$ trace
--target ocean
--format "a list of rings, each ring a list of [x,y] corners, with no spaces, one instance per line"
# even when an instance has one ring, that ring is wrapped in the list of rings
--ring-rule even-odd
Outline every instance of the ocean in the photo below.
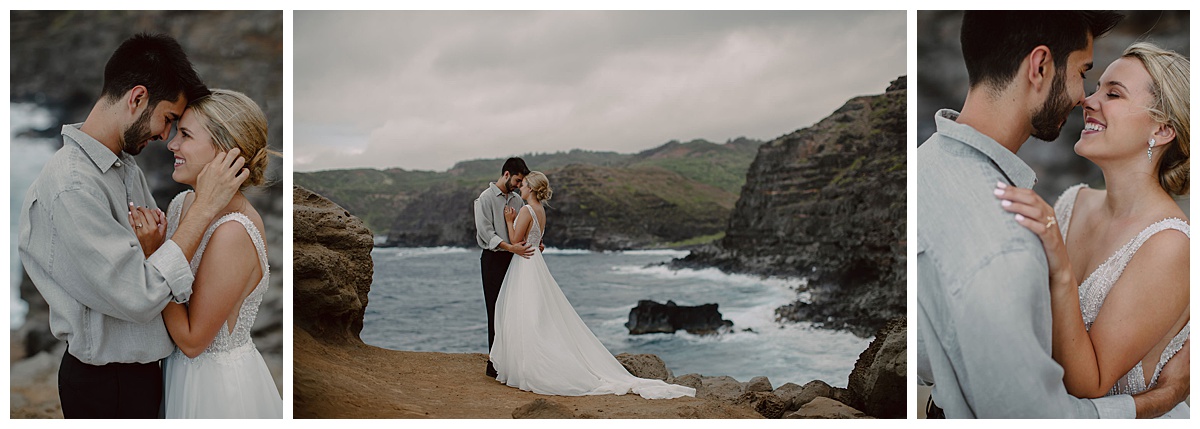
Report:
[[[860,338],[848,333],[814,328],[803,324],[782,324],[774,321],[774,309],[795,299],[805,283],[802,279],[785,279],[726,274],[716,269],[672,270],[660,264],[687,255],[686,251],[664,250],[597,252],[548,248],[544,255],[552,274],[585,323],[614,355],[624,352],[657,354],[677,376],[693,373],[709,376],[728,375],[744,382],[755,376],[767,376],[775,388],[789,381],[801,385],[813,380],[822,380],[833,386],[845,387],[858,355],[869,346],[870,338]],[[440,247],[436,248],[375,248],[372,252],[375,269],[361,336],[366,343],[387,349],[455,353],[487,353],[487,329],[477,249]],[[624,325],[632,308],[642,299],[689,305],[717,303],[724,319],[734,321],[732,333],[708,336],[691,335],[682,331],[672,334],[629,335]]]

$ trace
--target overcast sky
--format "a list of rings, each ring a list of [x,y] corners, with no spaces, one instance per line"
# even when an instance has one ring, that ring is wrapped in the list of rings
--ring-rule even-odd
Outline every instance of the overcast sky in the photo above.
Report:
[[[767,141],[817,122],[853,96],[882,93],[890,81],[906,72],[906,12],[675,12],[520,12],[376,12],[294,11],[293,38],[294,171],[368,167],[443,171],[461,160],[580,149],[633,153],[670,141],[702,138],[719,143],[738,135]]]

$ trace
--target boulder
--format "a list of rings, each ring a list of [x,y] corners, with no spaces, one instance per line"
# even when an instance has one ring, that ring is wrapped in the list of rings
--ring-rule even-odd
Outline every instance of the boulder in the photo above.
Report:
[[[697,389],[697,398],[715,399],[730,402],[737,402],[743,392],[742,384],[732,377],[728,376],[718,376],[714,377],[701,377],[701,387]]]
[[[837,400],[839,396],[836,388],[831,387],[826,383],[820,380],[814,380],[804,385],[801,389],[798,395],[792,398],[794,406],[794,409],[798,409],[809,402],[818,397],[823,397]]]
[[[615,357],[632,375],[641,378],[664,380],[672,379],[673,375],[662,359],[653,354],[637,354],[621,353]]]
[[[787,409],[787,402],[768,391],[747,391],[738,398],[738,402],[748,405],[764,417],[770,419],[777,419],[782,418]]]
[[[768,378],[764,376],[756,376],[744,384],[744,391],[749,392],[771,392],[773,388]]]
[[[691,387],[698,390],[703,386],[702,377],[698,374],[692,373],[666,380],[668,383]]]
[[[789,414],[784,418],[821,419],[847,419],[870,418],[863,412],[846,405],[835,400],[823,397],[819,397],[801,407],[798,411]]]
[[[512,418],[517,419],[567,419],[575,417],[574,412],[566,406],[550,400],[540,398],[514,409],[512,414]]]
[[[329,200],[302,187],[293,186],[293,245],[294,325],[308,332],[318,340],[337,343],[362,343],[359,335],[363,327],[363,319],[373,274],[371,251],[373,247],[373,235],[359,219]]]
[[[850,376],[847,388],[850,394],[850,404],[872,416],[882,418],[905,418],[907,413],[906,402],[907,395],[906,391],[907,361],[906,319],[902,317],[892,320],[877,332],[876,336],[867,349],[861,353]]]
[[[681,329],[693,334],[712,334],[726,332],[732,328],[734,322],[727,320],[723,320],[718,308],[718,304],[713,303],[696,306],[680,306],[672,301],[662,304],[649,300],[641,300],[630,312],[628,321],[625,326],[629,329],[630,335],[636,335],[652,333],[672,333]]]

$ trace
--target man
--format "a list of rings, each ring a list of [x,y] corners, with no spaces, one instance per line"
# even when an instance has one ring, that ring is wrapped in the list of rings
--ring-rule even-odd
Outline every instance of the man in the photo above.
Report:
[[[497,181],[490,184],[474,202],[475,223],[477,231],[476,237],[478,246],[483,249],[481,256],[481,269],[486,308],[488,319],[488,343],[490,351],[495,339],[494,316],[496,302],[511,259],[514,254],[527,258],[533,256],[534,250],[523,242],[513,244],[510,240],[504,214],[506,210],[517,210],[524,205],[519,189],[524,178],[530,172],[522,158],[508,158],[503,166],[501,175]],[[485,371],[488,377],[495,378],[497,374],[490,359]]]
[[[1154,417],[1165,412],[1188,395],[1187,349],[1162,375],[1159,387],[1134,397],[1124,395],[1087,400],[1069,396],[1062,382],[1063,370],[1051,357],[1051,321],[1048,266],[1042,244],[996,204],[992,192],[998,182],[1030,189],[1036,182],[1033,170],[1014,154],[1030,136],[1049,141],[1055,139],[1071,110],[1084,100],[1083,74],[1092,67],[1092,41],[1114,27],[1122,16],[1109,12],[965,12],[960,39],[971,85],[961,114],[945,108],[936,114],[938,131],[919,148],[918,377],[933,386],[929,414],[935,417],[942,411],[945,417],[1058,417],[1077,418]]]
[[[198,178],[195,201],[173,237],[147,258],[140,247],[134,228],[161,228],[165,225],[130,225],[128,213],[133,206],[156,207],[146,180],[133,158],[151,141],[165,141],[172,123],[182,115],[187,103],[208,93],[179,44],[169,36],[138,34],[123,42],[106,63],[101,96],[83,123],[62,126],[63,147],[53,155],[27,192],[20,215],[19,252],[26,271],[49,305],[51,331],[69,345],[59,369],[59,395],[65,418],[158,418],[163,384],[159,362],[175,349],[159,314],[169,301],[186,302],[190,296],[193,277],[188,265],[208,225],[248,176],[237,153],[219,154]]]

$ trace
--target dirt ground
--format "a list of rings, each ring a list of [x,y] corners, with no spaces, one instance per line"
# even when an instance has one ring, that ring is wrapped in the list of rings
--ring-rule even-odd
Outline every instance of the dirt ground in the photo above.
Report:
[[[305,331],[298,329],[294,331],[294,418],[512,418],[515,409],[540,398],[560,404],[580,418],[762,418],[748,406],[737,406],[713,400],[688,397],[666,400],[647,400],[633,394],[574,397],[540,395],[506,386],[484,375],[486,356],[482,354],[456,354],[396,351],[361,344],[332,346],[317,341]]]

